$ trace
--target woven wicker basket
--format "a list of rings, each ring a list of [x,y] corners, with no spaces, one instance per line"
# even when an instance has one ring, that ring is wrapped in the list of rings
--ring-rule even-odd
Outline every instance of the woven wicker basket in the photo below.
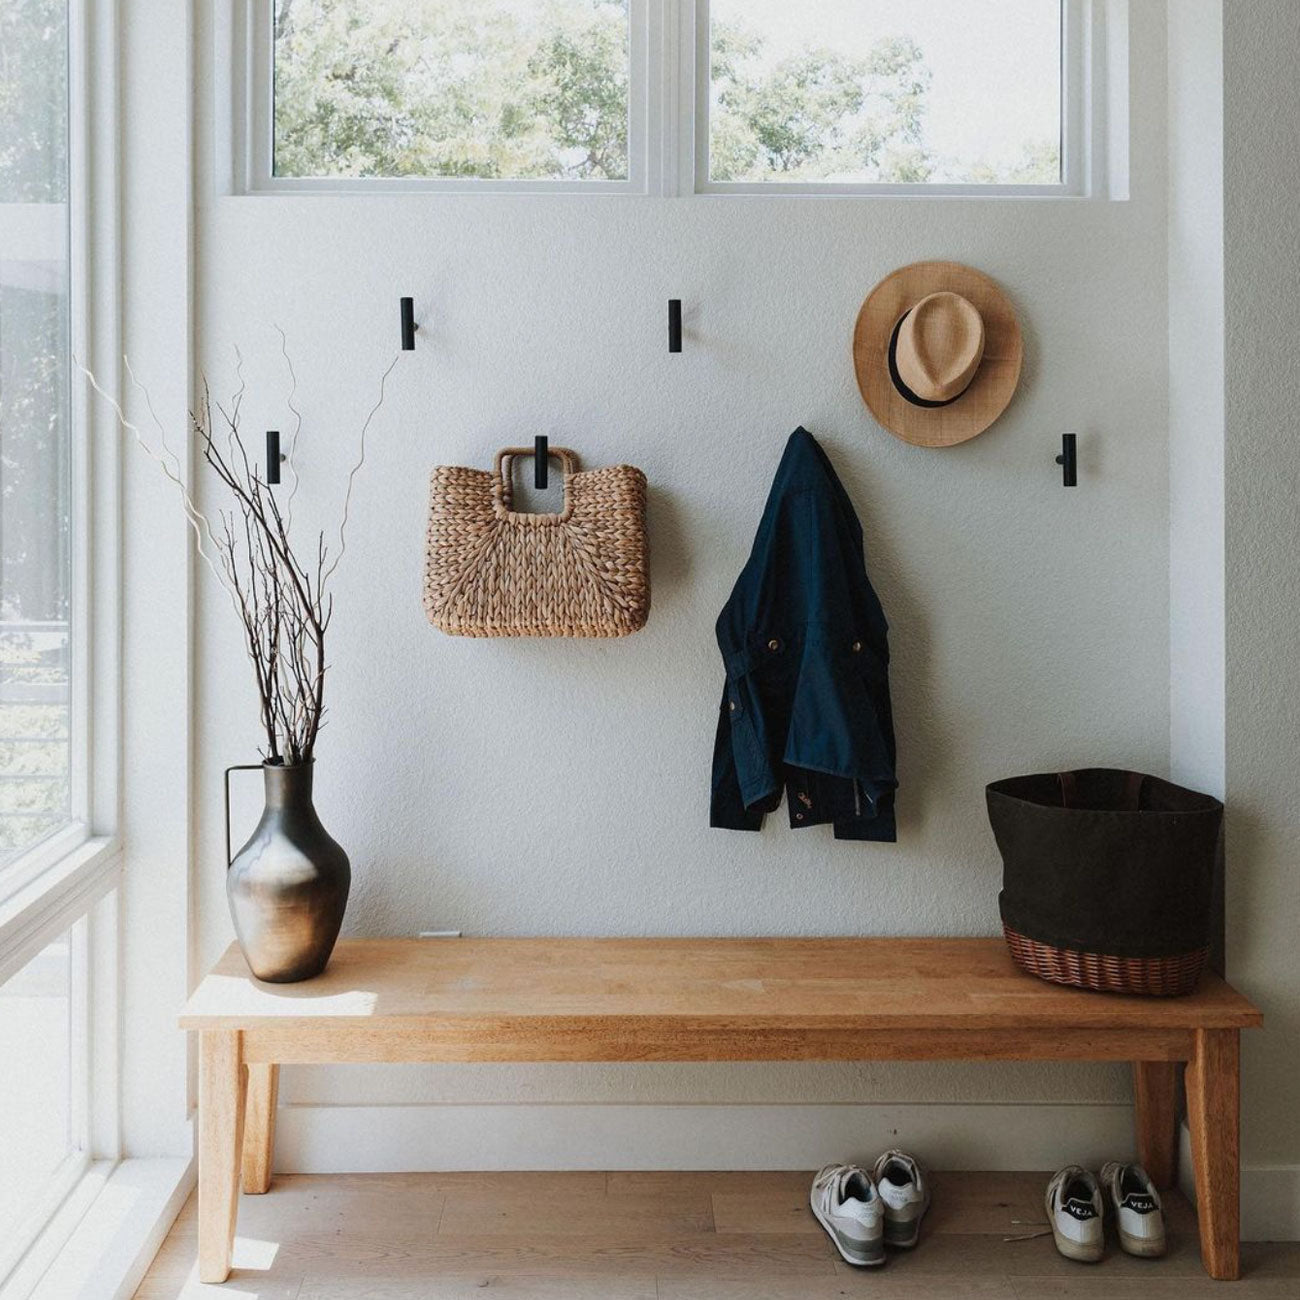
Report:
[[[1015,964],[1041,979],[1097,991],[1171,997],[1192,992],[1207,962],[1212,932],[1212,899],[1223,810],[1219,800],[1150,775],[1124,770],[1092,768],[1055,773],[1038,773],[997,781],[987,788],[988,813],[1005,867],[999,905],[1005,939]]]
[[[564,509],[552,514],[520,513],[512,509],[511,471],[514,458],[533,454],[531,448],[511,448],[498,452],[492,472],[444,465],[432,474],[424,603],[431,624],[451,635],[486,637],[528,636],[619,637],[638,631],[647,620],[651,600],[646,530],[646,478],[640,469],[625,465],[580,472],[576,454],[567,448],[550,448],[564,466]]]
[[[1003,924],[1003,933],[1013,960],[1021,969],[1046,981],[1103,992],[1127,993],[1151,996],[1180,996],[1193,992],[1203,972],[1208,956],[1208,947],[1169,957],[1130,958],[1058,948],[1032,939]]]

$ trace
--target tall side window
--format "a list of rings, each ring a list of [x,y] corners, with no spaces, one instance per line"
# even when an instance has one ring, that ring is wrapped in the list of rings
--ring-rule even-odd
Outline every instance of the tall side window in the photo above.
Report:
[[[85,409],[73,386],[73,338],[90,355],[100,346],[91,336],[88,131],[89,31],[108,27],[92,0],[0,0],[0,1292],[13,1280],[20,1291],[43,1232],[60,1230],[57,1211],[96,1159],[111,1162],[117,1151],[112,1118],[92,1121],[92,1078],[110,1086],[116,1070],[111,1017],[101,1021],[103,1048],[92,1051],[92,993],[111,994],[116,964],[108,894],[116,883],[117,862],[112,839],[91,837],[90,622],[93,511]],[[100,123],[112,122],[112,75],[100,77]],[[97,615],[106,616],[113,600],[107,570],[95,601]],[[115,517],[107,473],[97,488],[107,521]],[[96,686],[111,703],[115,687],[108,681]],[[111,470],[111,453],[99,453],[98,467]],[[102,753],[112,755],[111,737],[100,737]],[[92,980],[92,955],[106,983]]]
[[[72,788],[73,721],[71,704],[73,541],[71,473],[69,266],[69,28],[67,0],[0,0],[0,870],[74,819]]]
[[[697,188],[710,191],[799,189],[803,191],[948,188],[1059,192],[1066,188],[1064,136],[1067,83],[1063,39],[1066,4],[1057,0],[760,0],[697,0]]]

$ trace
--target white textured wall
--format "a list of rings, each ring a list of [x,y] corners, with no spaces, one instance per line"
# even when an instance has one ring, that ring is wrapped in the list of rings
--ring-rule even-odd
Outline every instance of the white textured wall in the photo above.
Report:
[[[1300,876],[1296,863],[1300,832],[1300,693],[1297,689],[1296,648],[1300,641],[1300,465],[1295,455],[1300,426],[1300,371],[1295,350],[1300,331],[1300,87],[1295,68],[1300,51],[1300,7],[1291,0],[1236,0],[1224,6],[1224,170],[1226,262],[1227,808],[1229,973],[1264,1009],[1266,1029],[1245,1037],[1244,1159],[1248,1164],[1293,1166],[1285,1198],[1279,1185],[1273,1215],[1283,1216],[1300,1201],[1300,1079],[1296,1071],[1296,1044],[1300,1035],[1300,948],[1296,943],[1296,919],[1300,911]]]
[[[274,322],[288,329],[306,415],[300,505],[337,504],[360,420],[396,344],[396,298],[414,293],[422,323],[416,351],[401,358],[358,485],[330,655],[329,720],[318,759],[319,809],[354,863],[348,934],[390,934],[445,927],[486,934],[995,933],[1000,868],[983,809],[983,784],[1018,771],[1101,761],[1166,771],[1169,753],[1167,330],[1164,5],[1134,6],[1132,197],[1128,202],[201,196],[197,214],[198,360],[220,392],[232,390],[231,345],[247,357],[247,428],[289,427]],[[761,837],[708,830],[709,765],[721,675],[711,625],[743,563],[786,434],[802,422],[824,442],[862,516],[871,573],[892,626],[893,694],[900,750],[900,842],[894,846],[836,844],[828,828],[790,833],[776,817]],[[427,473],[436,462],[488,465],[495,449],[541,432],[579,448],[590,466],[624,459],[644,468],[651,484],[654,607],[646,631],[622,642],[454,641],[430,629],[419,604]],[[908,447],[874,426],[856,390],[849,352],[854,317],[867,290],[894,267],[922,257],[966,260],[1002,281],[1020,310],[1028,348],[1023,388],[1004,420],[975,442],[941,452]],[[1119,1068],[756,1066],[289,1071],[285,1097],[300,1100],[1106,1100],[1126,1095]],[[256,757],[254,696],[229,609],[206,579],[198,605],[197,703],[201,958],[211,961],[231,938],[222,882],[220,768]],[[1065,430],[1080,433],[1080,488],[1064,491],[1053,459]],[[664,300],[686,301],[685,353],[666,355]]]
[[[1169,332],[1171,769],[1174,779],[1223,797],[1225,776],[1224,352],[1223,0],[1168,0],[1169,129]]]
[[[193,681],[188,632],[194,564],[175,492],[152,464],[123,437],[101,404],[99,435],[126,444],[122,454],[122,799],[120,828],[126,852],[122,899],[121,1103],[123,1151],[132,1156],[177,1155],[188,1149],[187,1043],[175,1030],[177,1010],[193,951],[190,870]],[[192,34],[189,8],[163,0],[133,0],[129,22],[121,22],[121,159],[97,157],[97,168],[120,165],[122,253],[122,345],[139,374],[147,377],[154,408],[171,429],[183,427],[190,387],[191,123],[186,113]],[[108,391],[121,391],[128,417],[148,428],[147,406],[111,364],[101,378]]]

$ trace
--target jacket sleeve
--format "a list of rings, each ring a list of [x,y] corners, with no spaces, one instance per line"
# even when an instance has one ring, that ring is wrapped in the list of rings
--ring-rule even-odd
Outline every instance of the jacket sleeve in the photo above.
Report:
[[[724,684],[714,748],[710,826],[714,828],[755,831],[761,831],[764,815],[762,811],[752,811],[746,807],[741,794],[735,758],[727,688]]]
[[[854,780],[874,813],[878,801],[896,788],[895,749],[888,692],[886,627],[854,538],[837,517],[833,503],[821,494],[805,494],[801,503],[800,531],[807,544],[801,548],[805,633],[796,680],[783,762]]]

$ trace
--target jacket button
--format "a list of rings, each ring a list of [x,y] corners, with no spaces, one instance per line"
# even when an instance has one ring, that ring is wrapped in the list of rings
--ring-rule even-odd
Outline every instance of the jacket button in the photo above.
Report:
[[[803,812],[796,812],[795,817],[796,821],[803,821],[805,816]]]
[[[860,653],[862,649],[862,645],[861,641],[855,641],[852,645],[852,651],[855,653]]]
[[[733,700],[729,702],[729,709],[731,712],[735,712],[737,708],[737,703]]]
[[[781,644],[779,640],[775,638],[768,641],[767,646],[769,650],[774,652],[779,651]]]

